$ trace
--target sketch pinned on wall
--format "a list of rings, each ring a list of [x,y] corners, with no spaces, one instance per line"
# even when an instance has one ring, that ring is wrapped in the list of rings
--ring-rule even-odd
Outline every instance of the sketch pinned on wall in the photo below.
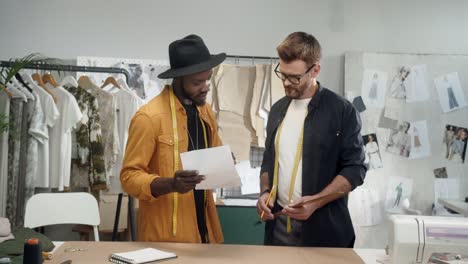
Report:
[[[431,151],[430,142],[428,135],[427,124],[427,120],[421,121],[410,122],[410,128],[408,132],[410,136],[411,140],[411,144],[409,156],[410,159],[415,159],[427,157],[431,155]]]
[[[379,146],[376,134],[374,133],[372,134],[365,135],[363,136],[365,155],[365,163],[369,165],[369,169],[375,169],[382,168],[383,164]]]
[[[467,142],[468,134],[468,128],[459,127],[451,125],[447,125],[443,137],[443,151],[442,155],[448,160],[458,163],[464,163],[466,155]]]
[[[372,226],[377,225],[382,223],[385,218],[383,207],[383,201],[380,200],[379,194],[379,190],[372,188],[368,188],[361,186],[354,190],[350,193],[348,202],[351,216],[353,223],[354,224],[361,227],[366,226]]]
[[[439,101],[442,109],[444,113],[447,113],[467,106],[464,95],[457,72],[447,74],[434,79],[435,84],[439,97]]]
[[[437,168],[433,170],[435,178],[448,178],[448,176],[447,172],[446,167],[440,167],[442,168]]]
[[[386,204],[385,209],[390,210],[400,208],[402,205],[402,201],[405,199],[411,200],[410,199],[412,192],[413,180],[408,178],[402,177],[390,177],[387,190],[386,200]]]
[[[420,102],[429,100],[430,94],[428,88],[428,83],[427,66],[423,64],[421,65],[415,65],[410,68],[410,72],[407,78],[406,93],[406,102],[410,103],[413,102]]]
[[[408,66],[402,66],[398,67],[395,74],[394,75],[390,88],[391,97],[397,99],[406,99],[407,95],[407,90],[410,83],[410,79],[408,78],[411,72],[411,68]]]
[[[439,198],[446,199],[451,199],[456,200],[460,199],[459,192],[459,183],[458,179],[444,179],[440,178],[434,180],[434,202],[437,207],[439,205],[438,200]]]
[[[128,64],[130,75],[128,82],[129,87],[134,90],[135,90],[136,94],[142,99],[147,99],[145,84],[143,77],[143,68],[141,64]]]
[[[389,138],[387,142],[386,151],[393,154],[399,155],[405,157],[409,157],[410,152],[411,148],[411,138],[409,132],[410,126],[410,122],[404,121],[398,122],[397,129],[391,129]]]
[[[361,96],[363,99],[365,105],[379,108],[383,108],[385,104],[385,97],[388,74],[385,72],[374,70],[366,69],[363,73],[363,79],[361,92]]]

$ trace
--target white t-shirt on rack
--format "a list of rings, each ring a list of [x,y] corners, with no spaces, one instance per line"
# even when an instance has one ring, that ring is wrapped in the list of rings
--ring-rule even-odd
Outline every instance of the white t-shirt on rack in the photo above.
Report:
[[[38,159],[36,179],[36,187],[50,187],[49,176],[50,169],[49,168],[50,159],[49,158],[49,133],[52,128],[55,124],[56,120],[60,117],[60,113],[55,102],[54,101],[53,97],[42,88],[31,83],[31,87],[37,94],[39,96],[42,109],[44,116],[44,122],[46,126],[46,130],[45,131],[46,135],[43,139],[42,143],[38,145]]]
[[[288,200],[293,168],[301,130],[304,124],[304,119],[307,112],[307,108],[311,98],[305,99],[293,99],[290,104],[283,122],[282,132],[279,141],[279,158],[278,197],[277,195],[278,202],[282,207],[286,207],[290,202]],[[294,201],[302,197],[302,155],[299,163],[295,183],[292,199]]]
[[[50,173],[49,177],[50,181],[50,187],[56,187],[60,190],[69,186],[71,167],[71,132],[82,119],[82,114],[76,100],[73,95],[60,86],[56,88],[49,86],[51,91],[57,98],[57,106],[60,113],[60,117],[50,131],[49,135],[50,155]]]
[[[115,164],[113,168],[113,172],[111,176],[119,177],[122,166],[123,158],[125,153],[125,149],[128,137],[128,130],[131,120],[136,112],[142,105],[137,95],[131,92],[124,90],[119,90],[114,93],[112,93],[114,97],[116,105],[116,117],[118,133],[119,139],[120,151]],[[120,185],[120,180],[115,181],[110,180],[110,191],[115,193],[122,192]]]

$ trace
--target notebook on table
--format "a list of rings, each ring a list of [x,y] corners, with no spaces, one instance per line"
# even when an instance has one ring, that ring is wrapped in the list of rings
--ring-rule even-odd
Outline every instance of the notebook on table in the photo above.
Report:
[[[120,264],[135,264],[146,263],[173,258],[178,256],[174,253],[163,251],[152,248],[146,248],[144,249],[126,252],[110,254],[109,261]]]

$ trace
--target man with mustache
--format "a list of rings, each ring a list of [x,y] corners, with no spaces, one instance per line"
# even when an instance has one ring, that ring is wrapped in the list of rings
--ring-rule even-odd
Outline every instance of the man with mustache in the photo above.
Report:
[[[129,128],[129,136],[120,178],[124,191],[139,199],[138,239],[142,241],[155,241],[201,243],[223,243],[223,236],[211,190],[194,190],[195,186],[203,180],[204,176],[195,171],[180,170],[181,166],[179,154],[183,152],[222,145],[217,130],[216,120],[210,106],[205,102],[210,86],[210,78],[213,73],[212,69],[224,61],[226,54],[211,55],[200,36],[191,35],[170,43],[169,54],[171,69],[157,76],[162,79],[173,78],[172,85],[167,85],[160,94],[145,105],[135,114]]]
[[[265,245],[327,247],[353,247],[355,239],[354,231],[347,206],[347,196],[333,197],[299,206],[304,201],[321,197],[334,193],[347,193],[363,183],[366,171],[362,137],[360,136],[361,121],[358,113],[351,103],[322,86],[317,80],[320,70],[321,46],[314,36],[303,32],[291,33],[277,48],[280,61],[275,70],[276,76],[282,80],[286,95],[272,106],[268,117],[266,146],[261,169],[261,194],[257,203],[257,211],[262,220],[266,221],[265,238]]]

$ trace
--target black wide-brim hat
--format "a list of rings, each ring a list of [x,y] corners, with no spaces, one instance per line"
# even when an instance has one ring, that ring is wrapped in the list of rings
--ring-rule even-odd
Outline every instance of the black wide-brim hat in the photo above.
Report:
[[[169,51],[170,69],[158,75],[158,78],[163,79],[177,78],[178,77],[194,74],[212,69],[223,62],[226,58],[226,54],[222,53],[215,55],[211,55],[207,47],[199,36],[195,35],[190,35],[184,38],[174,41],[169,46]]]

